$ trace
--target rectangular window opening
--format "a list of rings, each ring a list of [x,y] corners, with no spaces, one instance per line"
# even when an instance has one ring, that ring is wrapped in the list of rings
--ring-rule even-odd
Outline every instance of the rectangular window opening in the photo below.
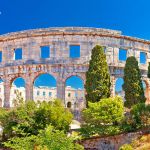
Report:
[[[80,58],[80,45],[70,45],[70,50],[69,57],[72,58]]]
[[[46,59],[44,58],[49,58],[50,56],[50,47],[48,46],[42,46],[41,49],[41,58]]]
[[[53,96],[52,95],[52,92],[49,92],[49,97]]]
[[[18,48],[14,50],[14,60],[21,60],[22,58],[22,49],[20,48]]]
[[[127,57],[127,50],[123,49],[120,49],[119,52],[119,60],[122,61],[126,61]]]
[[[39,90],[38,92],[37,90],[37,96],[41,95],[40,94]]]
[[[140,52],[140,63],[142,64],[146,64],[146,53],[144,52]]]
[[[45,94],[47,93],[43,92],[43,96],[47,95]]]
[[[71,93],[68,93],[68,97],[71,97]]]

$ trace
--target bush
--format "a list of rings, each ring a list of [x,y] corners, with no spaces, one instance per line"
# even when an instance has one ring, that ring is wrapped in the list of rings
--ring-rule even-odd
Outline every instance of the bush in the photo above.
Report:
[[[150,125],[150,105],[146,105],[145,103],[140,103],[138,104],[133,106],[131,110],[131,114],[133,122],[133,126],[137,128],[145,127],[149,127]]]
[[[120,97],[116,97],[114,98],[110,98],[102,99],[101,101],[94,103],[89,102],[89,107],[83,111],[83,118],[86,123],[93,125],[102,125],[117,124],[121,122],[124,118],[124,110],[123,101]]]
[[[74,143],[74,139],[70,137],[66,137],[68,136],[62,131],[56,130],[51,126],[48,126],[45,130],[41,130],[37,136],[28,136],[21,138],[15,137],[13,138],[9,141],[4,143],[5,146],[9,148],[11,148],[17,150],[34,150],[32,149],[41,150],[76,150],[83,150],[83,147],[81,145],[77,144]]]
[[[122,130],[121,124],[124,118],[124,113],[123,100],[119,97],[114,97],[116,98],[112,98],[102,99],[101,101],[94,103],[89,102],[89,107],[83,111],[83,117],[84,123],[82,126],[81,130],[80,130],[82,135],[84,136],[101,135],[113,135],[118,134],[123,131]]]
[[[56,128],[54,129],[63,130],[66,132],[69,130],[69,124],[71,123],[72,119],[72,114],[66,109],[64,107],[59,100],[55,100],[55,101],[50,103],[44,102],[37,104],[33,101],[29,101],[25,104],[20,105],[17,107],[9,111],[7,114],[0,118],[0,121],[3,128],[4,128],[3,133],[3,140],[7,140],[9,138],[16,136],[20,136],[20,131],[33,135],[37,135],[39,131],[39,130],[43,129],[48,125],[52,125]]]
[[[120,150],[133,150],[132,146],[128,144],[127,144],[123,145],[123,146],[118,149]]]

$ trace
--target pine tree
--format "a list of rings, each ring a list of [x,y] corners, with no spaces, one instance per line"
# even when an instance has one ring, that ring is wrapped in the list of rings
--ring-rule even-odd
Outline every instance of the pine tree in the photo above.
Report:
[[[149,79],[150,77],[150,61],[149,63],[148,70],[148,74],[147,75]]]
[[[134,56],[132,56],[127,58],[126,63],[124,70],[124,80],[123,89],[125,92],[125,106],[129,108],[131,108],[131,106],[136,105],[134,104],[145,102],[146,99],[144,95],[144,91],[142,82],[141,77],[140,68],[139,70],[138,62]]]
[[[92,50],[92,54],[91,59],[89,63],[89,68],[87,72],[86,73],[86,81],[85,88],[87,93],[86,96],[86,100],[92,102],[97,102],[101,100],[99,99],[106,98],[110,97],[110,85],[111,87],[110,78],[109,70],[106,59],[106,55],[105,55],[103,47],[96,45]]]

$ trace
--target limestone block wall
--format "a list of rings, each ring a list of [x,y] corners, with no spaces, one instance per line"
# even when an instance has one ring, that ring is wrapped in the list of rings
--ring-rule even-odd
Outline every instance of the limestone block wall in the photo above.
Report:
[[[17,32],[0,35],[0,52],[2,52],[2,62],[0,62],[0,77],[4,82],[4,95],[5,99],[4,104],[5,107],[10,107],[10,101],[9,99],[10,95],[10,88],[11,84],[16,77],[21,77],[25,80],[26,86],[26,100],[33,99],[33,84],[36,77],[44,73],[48,73],[54,76],[57,82],[57,97],[65,101],[65,83],[67,79],[71,76],[76,75],[80,77],[85,83],[85,73],[88,69],[89,61],[91,57],[91,52],[92,48],[96,45],[100,45],[104,47],[106,51],[106,55],[112,81],[112,96],[115,95],[115,82],[117,78],[123,76],[123,69],[126,61],[120,61],[118,55],[119,57],[119,50],[123,49],[127,50],[127,56],[135,56],[139,62],[140,58],[140,52],[145,52],[147,60],[145,64],[139,64],[144,82],[145,80],[147,84],[148,94],[149,79],[146,78],[147,72],[148,62],[150,62],[150,41],[145,40],[131,37],[125,36],[119,31],[103,29],[96,28],[68,27],[63,28],[51,28],[31,30]],[[70,45],[80,45],[80,58],[69,58],[70,49]],[[50,57],[45,59],[41,59],[41,46],[49,46],[50,50]],[[22,60],[14,60],[14,50],[21,47],[22,51]]]
[[[144,132],[136,132],[134,133],[130,133],[117,135],[113,136],[103,137],[94,137],[80,141],[79,142],[80,144],[84,146],[85,150],[119,150],[120,147],[125,144],[129,144],[134,140],[135,140],[140,137],[144,134],[146,133]]]

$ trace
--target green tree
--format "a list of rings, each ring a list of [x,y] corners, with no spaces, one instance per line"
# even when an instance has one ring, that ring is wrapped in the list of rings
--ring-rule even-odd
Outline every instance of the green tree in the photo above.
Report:
[[[145,99],[144,93],[141,77],[140,68],[139,70],[138,62],[134,56],[132,56],[127,58],[126,63],[124,70],[124,78],[123,78],[124,80],[123,89],[125,92],[125,100],[126,98],[125,105],[126,107],[131,108],[131,106],[136,104],[138,103],[145,102],[146,98]]]
[[[141,103],[134,105],[131,109],[131,115],[133,123],[132,123],[134,127],[135,128],[139,129],[138,128],[146,127],[150,127],[150,105],[146,105],[145,103]]]
[[[34,135],[22,137],[15,137],[6,142],[4,142],[4,145],[9,148],[11,148],[15,150],[82,150],[84,149],[81,145],[74,143],[74,139],[72,137],[68,137],[64,132],[59,130],[55,130],[54,127],[53,127],[49,125],[46,129],[40,131],[38,135],[36,136]]]
[[[106,59],[106,55],[105,55],[103,47],[96,45],[92,50],[91,60],[90,60],[89,64],[89,68],[87,72],[86,73],[86,81],[85,88],[87,93],[86,96],[86,101],[97,102],[101,100],[99,99],[106,98],[110,97],[110,85],[111,87],[110,79],[109,70]]]
[[[149,63],[148,70],[148,74],[147,75],[149,79],[150,77],[150,61]]]
[[[81,133],[83,136],[87,137],[95,135],[113,135],[117,134],[121,132],[120,129],[119,124],[121,124],[124,119],[124,111],[123,100],[119,97],[113,97],[115,98],[111,98],[101,99],[101,101],[93,103],[89,102],[88,108],[83,111],[83,116],[84,124],[82,124]]]
[[[124,116],[124,111],[123,100],[119,97],[113,97],[115,98],[111,98],[101,99],[101,101],[93,103],[89,102],[88,108],[83,111],[83,117],[85,122],[92,125],[105,125],[112,124],[118,122],[118,123],[123,120]]]
[[[55,129],[62,130],[64,130],[66,133],[69,129],[69,126],[72,120],[72,114],[66,109],[64,107],[59,100],[55,100],[55,101],[50,103],[44,102],[37,104],[33,101],[29,101],[26,103],[21,105],[17,105],[17,107],[9,111],[4,117],[0,117],[0,122],[2,127],[4,128],[3,133],[3,140],[7,140],[7,139],[15,136],[19,136],[21,131],[23,130],[25,133],[33,135],[37,135],[39,131],[40,130],[44,129],[47,125],[51,124],[51,125],[55,126]]]

